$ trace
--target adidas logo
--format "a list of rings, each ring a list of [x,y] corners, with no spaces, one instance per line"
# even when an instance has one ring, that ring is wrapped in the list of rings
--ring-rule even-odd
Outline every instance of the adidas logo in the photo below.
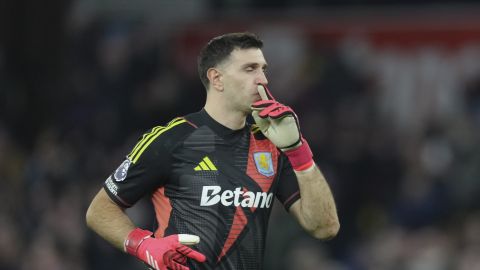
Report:
[[[195,171],[217,171],[217,169],[216,167],[208,157],[209,156],[205,156],[201,162],[200,161],[199,165],[194,168]]]

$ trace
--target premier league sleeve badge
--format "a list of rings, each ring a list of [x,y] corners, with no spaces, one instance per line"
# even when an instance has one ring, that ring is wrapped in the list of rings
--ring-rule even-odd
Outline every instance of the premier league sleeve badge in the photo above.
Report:
[[[118,182],[120,182],[126,179],[129,167],[130,167],[131,161],[127,158],[126,160],[122,162],[122,164],[118,167],[113,175],[114,180]]]

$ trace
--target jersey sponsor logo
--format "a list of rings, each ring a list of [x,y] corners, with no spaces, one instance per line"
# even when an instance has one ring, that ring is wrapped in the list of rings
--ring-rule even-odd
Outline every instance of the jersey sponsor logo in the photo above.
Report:
[[[199,165],[194,168],[195,171],[217,171],[217,170],[216,166],[213,163],[209,158],[208,156],[205,156],[199,164]]]
[[[127,176],[128,170],[130,166],[131,162],[128,158],[118,167],[113,175],[114,180],[118,182],[124,181]]]
[[[257,152],[253,154],[253,155],[256,167],[258,172],[263,175],[269,177],[274,175],[275,174],[273,166],[272,155],[270,152]]]
[[[229,206],[233,205],[237,207],[239,206],[244,207],[266,208],[270,208],[273,200],[273,193],[261,192],[244,191],[239,187],[235,188],[235,190],[222,190],[220,186],[203,186],[202,194],[201,199],[200,206],[212,206],[220,203],[225,206]]]

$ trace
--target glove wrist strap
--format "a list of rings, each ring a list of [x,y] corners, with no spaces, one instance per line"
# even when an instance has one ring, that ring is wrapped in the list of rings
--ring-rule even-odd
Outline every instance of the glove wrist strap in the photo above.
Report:
[[[127,253],[138,257],[137,252],[139,247],[145,239],[150,238],[153,233],[147,230],[143,230],[139,228],[136,228],[129,233],[124,243],[124,249]]]
[[[311,168],[314,163],[313,158],[313,154],[306,140],[302,138],[301,140],[302,144],[298,147],[294,149],[284,151],[285,154],[288,158],[292,166],[295,171],[303,171],[308,169]]]

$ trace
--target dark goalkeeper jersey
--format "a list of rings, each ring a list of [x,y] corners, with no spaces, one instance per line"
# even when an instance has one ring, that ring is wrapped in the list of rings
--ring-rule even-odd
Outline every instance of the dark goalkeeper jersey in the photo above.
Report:
[[[300,197],[296,177],[287,158],[253,126],[247,125],[244,129],[233,131],[218,123],[203,110],[183,117],[176,118],[165,126],[156,127],[144,135],[116,171],[106,180],[104,187],[112,200],[122,207],[130,207],[146,194],[150,195],[154,206],[158,227],[155,231],[156,238],[173,234],[184,233],[198,235],[201,240],[194,248],[206,255],[207,259],[206,263],[199,263],[189,260],[189,269],[241,269],[250,270],[262,268],[268,220],[275,196],[287,209]]]

